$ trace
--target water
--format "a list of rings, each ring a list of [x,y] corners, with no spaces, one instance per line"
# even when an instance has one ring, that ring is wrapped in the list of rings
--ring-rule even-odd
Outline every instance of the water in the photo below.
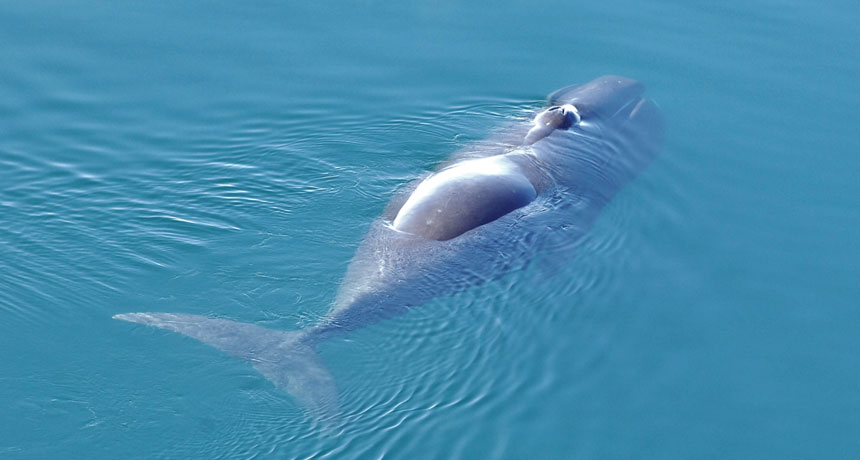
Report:
[[[286,3],[9,2],[0,6],[0,428],[0,458],[855,458],[860,454],[858,301],[860,186],[857,127],[859,49],[856,2],[619,2],[439,3],[410,5],[392,2]],[[606,208],[573,257],[551,265],[537,264],[325,345],[320,351],[338,381],[347,426],[336,436],[319,431],[296,404],[246,364],[182,336],[111,320],[111,315],[132,311],[169,311],[224,317],[284,330],[309,325],[326,312],[354,249],[394,191],[452,153],[538,106],[549,91],[610,72],[643,80],[668,119],[667,143],[661,156]]]

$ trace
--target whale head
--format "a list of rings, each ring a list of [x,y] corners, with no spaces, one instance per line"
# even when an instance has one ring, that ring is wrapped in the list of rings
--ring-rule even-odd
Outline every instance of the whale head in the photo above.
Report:
[[[640,100],[645,90],[644,86],[636,80],[622,76],[606,75],[584,84],[564,87],[550,94],[547,99],[551,105],[571,104],[576,107],[582,119],[593,118],[606,119],[611,118],[626,107]]]
[[[535,127],[540,126],[537,122],[545,118],[551,119],[550,114],[543,115],[555,107],[573,107],[577,115],[576,122],[568,129],[560,129],[564,126],[557,122],[559,135],[546,135],[542,141],[534,144],[534,148],[541,151],[546,158],[553,158],[557,167],[565,171],[563,182],[580,183],[599,180],[602,184],[589,184],[595,190],[603,189],[609,197],[625,183],[634,177],[656,157],[662,147],[664,136],[664,121],[660,110],[654,102],[644,96],[645,88],[641,83],[631,78],[610,75],[601,77],[584,84],[564,87],[548,95],[549,108],[535,117]],[[531,135],[538,128],[532,128]]]

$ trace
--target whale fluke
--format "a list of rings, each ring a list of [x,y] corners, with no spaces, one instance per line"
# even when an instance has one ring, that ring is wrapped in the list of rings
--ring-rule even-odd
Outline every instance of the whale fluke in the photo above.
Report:
[[[278,331],[251,324],[187,314],[157,313],[125,313],[112,316],[115,319],[158,327],[191,337],[238,358],[251,362],[254,368],[278,387],[292,396],[309,411],[315,420],[329,427],[336,423],[339,413],[336,388],[334,378],[311,345],[302,340],[305,335],[302,331]]]

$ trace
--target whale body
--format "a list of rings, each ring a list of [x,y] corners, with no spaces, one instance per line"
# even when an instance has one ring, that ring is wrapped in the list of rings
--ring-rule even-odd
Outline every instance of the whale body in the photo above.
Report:
[[[644,87],[633,79],[606,75],[585,84],[565,87],[549,95],[546,108],[539,109],[529,121],[514,124],[489,141],[462,151],[429,176],[419,179],[394,196],[382,216],[373,223],[350,263],[329,314],[315,326],[299,331],[278,331],[251,324],[182,313],[123,313],[113,318],[153,326],[189,336],[249,362],[264,376],[296,399],[317,421],[333,420],[339,416],[335,380],[315,350],[319,343],[398,315],[440,296],[449,295],[494,279],[528,263],[538,255],[550,256],[554,249],[581,236],[618,191],[655,158],[663,144],[663,118],[655,102],[643,97]]]

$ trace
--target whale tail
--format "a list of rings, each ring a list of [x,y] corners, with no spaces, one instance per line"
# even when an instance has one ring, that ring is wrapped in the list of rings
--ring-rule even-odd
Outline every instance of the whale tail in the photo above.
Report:
[[[288,393],[310,412],[313,419],[329,427],[336,423],[339,414],[336,389],[333,377],[311,344],[302,339],[306,336],[302,331],[278,331],[250,324],[187,314],[157,313],[126,313],[113,316],[114,319],[153,326],[189,336],[238,358],[251,362],[254,368],[278,387]]]

